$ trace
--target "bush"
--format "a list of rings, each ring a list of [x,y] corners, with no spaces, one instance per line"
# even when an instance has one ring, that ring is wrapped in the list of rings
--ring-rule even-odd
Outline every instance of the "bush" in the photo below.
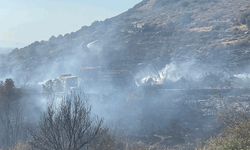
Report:
[[[25,144],[22,143],[22,141],[19,141],[18,143],[13,146],[9,148],[6,149],[9,150],[32,150],[31,146],[27,143]]]
[[[193,14],[191,13],[183,13],[179,19],[179,23],[184,24],[182,25],[190,24],[194,19],[192,17]]]
[[[181,4],[182,7],[187,7],[190,3],[187,1],[183,1]]]
[[[216,137],[212,138],[208,141],[207,142],[203,148],[201,148],[202,150],[219,149],[217,150],[240,149],[250,149],[250,125],[249,127],[250,121],[250,115],[246,107],[239,103],[238,106],[233,106],[225,103],[224,99],[221,96],[221,102],[223,105],[223,110],[217,113],[218,119],[223,123],[225,128],[224,128],[223,132],[216,136]]]
[[[241,24],[246,24],[246,17],[247,19],[250,14],[250,11],[246,11],[242,13],[241,13],[238,19],[238,22]]]
[[[248,16],[245,20],[246,22],[247,27],[250,31],[250,16]]]
[[[56,38],[54,35],[49,38],[49,42],[53,42],[57,39]]]
[[[44,84],[42,85],[43,89],[43,93],[49,101],[50,100],[54,100],[55,98],[56,93],[62,92],[63,90],[63,85],[61,81],[59,79],[55,78],[54,80],[49,80]]]
[[[200,4],[204,3],[215,2],[219,2],[219,0],[193,0],[193,2],[196,2]]]
[[[12,145],[22,138],[24,139],[26,132],[26,127],[25,118],[23,114],[23,111],[24,105],[21,104],[21,98],[22,98],[24,94],[24,90],[20,88],[16,88],[12,79],[6,79],[5,82],[0,81],[0,146],[8,147]]]
[[[249,46],[249,37],[248,37],[244,39],[238,39],[234,44],[235,47],[244,47]]]
[[[38,149],[49,149],[64,150],[68,149],[73,150],[79,150],[92,142],[100,133],[103,121],[96,116],[91,116],[91,107],[87,105],[87,100],[83,95],[82,97],[78,96],[70,96],[63,98],[61,102],[56,107],[55,104],[48,104],[47,109],[43,114],[40,120],[39,125],[35,128],[30,130],[31,140],[30,144],[33,148]]]
[[[156,0],[153,6],[155,7],[159,7],[166,6],[167,5],[176,3],[180,1],[181,0]]]

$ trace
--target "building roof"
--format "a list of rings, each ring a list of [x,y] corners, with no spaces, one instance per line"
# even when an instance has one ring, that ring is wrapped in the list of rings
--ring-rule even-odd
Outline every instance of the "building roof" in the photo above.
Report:
[[[77,76],[68,76],[64,78],[70,79],[68,78],[77,78]]]
[[[93,69],[102,69],[99,67],[84,67],[86,68],[81,67],[80,70],[84,70]]]
[[[62,76],[58,79],[62,80],[69,79],[77,78],[77,76],[74,76],[70,75],[72,76],[68,76],[62,77]]]
[[[63,74],[59,75],[62,77],[73,76],[71,74]]]

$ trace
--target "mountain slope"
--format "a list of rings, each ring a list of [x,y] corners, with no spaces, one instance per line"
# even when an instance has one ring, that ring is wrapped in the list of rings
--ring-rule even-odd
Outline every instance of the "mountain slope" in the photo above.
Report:
[[[250,2],[245,0],[239,0],[237,1],[229,0],[144,0],[143,1],[127,11],[115,17],[100,22],[96,21],[90,26],[84,26],[78,31],[56,37],[52,36],[48,41],[35,42],[23,48],[14,50],[10,53],[6,55],[0,55],[1,64],[0,67],[3,74],[15,70],[27,70],[35,74],[58,74],[64,72],[69,72],[76,73],[80,66],[101,66],[108,69],[127,69],[135,71],[149,64],[153,64],[158,70],[171,62],[179,63],[191,61],[195,61],[194,66],[207,71],[221,70],[240,71],[239,68],[247,68],[250,62],[249,55],[249,41],[250,37],[249,26],[250,15],[249,10]]]

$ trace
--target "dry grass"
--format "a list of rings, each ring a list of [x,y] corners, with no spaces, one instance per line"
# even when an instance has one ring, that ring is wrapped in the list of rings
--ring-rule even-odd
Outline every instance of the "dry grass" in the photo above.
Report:
[[[91,150],[171,150],[167,148],[167,147],[159,145],[152,145],[154,146],[147,145],[141,142],[132,142],[125,138],[120,138],[113,135],[109,133],[108,129],[104,129],[104,130],[100,136],[90,145],[88,149]]]
[[[31,146],[27,143],[25,144],[23,144],[20,140],[18,143],[11,147],[6,149],[7,150],[32,150]]]
[[[212,30],[212,26],[208,26],[210,27],[202,27],[198,28],[198,27],[190,29],[190,31],[201,32],[208,32]]]
[[[206,142],[205,146],[196,149],[203,150],[215,150],[213,149],[220,150],[226,150],[233,149],[237,150],[239,149],[246,150],[250,149],[250,117],[247,106],[244,106],[240,103],[236,106],[225,104],[225,102],[222,97],[222,103],[224,107],[224,111],[222,112],[218,112],[217,114],[219,119],[225,126],[223,132],[218,135],[214,137],[210,137],[212,138]]]

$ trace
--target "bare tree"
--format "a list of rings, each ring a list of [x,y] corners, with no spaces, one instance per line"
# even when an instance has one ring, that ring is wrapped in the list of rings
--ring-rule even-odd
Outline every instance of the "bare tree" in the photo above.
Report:
[[[23,113],[24,106],[22,105],[21,104],[21,99],[24,93],[23,89],[15,87],[14,82],[12,79],[6,79],[5,82],[0,81],[0,137],[2,145],[2,146],[6,147],[10,146],[14,144],[20,140],[24,140],[23,138],[25,130],[25,119]]]
[[[31,139],[30,143],[34,149],[47,150],[79,150],[83,149],[86,145],[91,143],[100,133],[103,120],[91,115],[91,106],[88,105],[86,97],[72,95],[74,96],[68,96],[61,101],[56,107],[55,103],[48,105],[46,111],[41,117],[39,124],[36,128],[30,130]]]
[[[25,119],[23,113],[23,109],[18,105],[11,106],[10,104],[7,104],[6,107],[2,107],[1,106],[2,112],[0,116],[0,122],[1,126],[0,126],[2,137],[1,137],[2,139],[1,140],[4,147],[12,146],[13,145],[20,140],[25,140],[23,139],[25,132]]]

